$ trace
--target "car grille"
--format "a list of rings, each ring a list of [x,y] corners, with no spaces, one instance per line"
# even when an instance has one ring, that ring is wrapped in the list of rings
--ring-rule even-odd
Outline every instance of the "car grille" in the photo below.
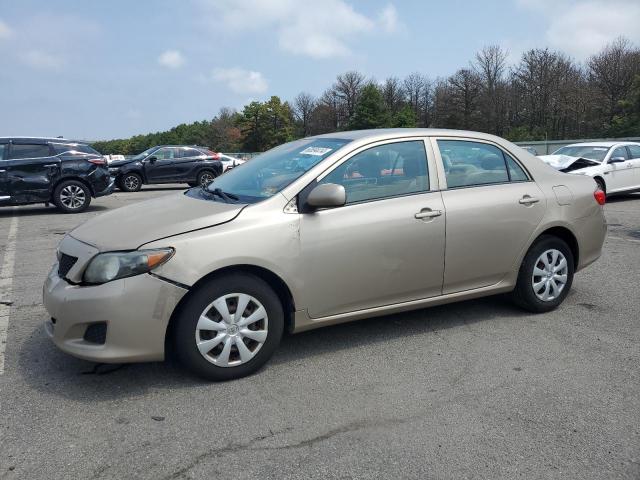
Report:
[[[64,278],[75,264],[79,258],[62,253],[59,263],[58,270],[58,275],[62,278]]]

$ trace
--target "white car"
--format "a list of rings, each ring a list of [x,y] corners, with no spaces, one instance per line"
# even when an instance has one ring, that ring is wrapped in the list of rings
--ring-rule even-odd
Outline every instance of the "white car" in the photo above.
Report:
[[[245,160],[240,159],[227,155],[220,153],[216,153],[213,158],[221,161],[223,169],[223,173],[241,164],[245,163]]]
[[[561,148],[550,155],[539,156],[540,159],[557,170],[568,173],[591,176],[606,194],[626,193],[640,190],[640,143],[628,142],[590,142],[569,145]]]

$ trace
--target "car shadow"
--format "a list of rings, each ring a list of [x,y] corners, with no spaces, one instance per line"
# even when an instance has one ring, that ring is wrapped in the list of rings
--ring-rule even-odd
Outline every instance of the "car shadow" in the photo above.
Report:
[[[139,397],[145,395],[149,390],[185,388],[196,388],[216,385],[194,376],[172,359],[162,362],[112,365],[98,364],[77,359],[58,350],[46,336],[41,326],[30,333],[18,352],[17,374],[29,387],[50,395],[54,395],[85,403],[109,401],[115,399]],[[385,345],[401,337],[417,335],[437,338],[438,331],[455,328],[465,328],[474,323],[497,318],[525,317],[527,314],[514,307],[500,295],[481,299],[352,322],[284,337],[275,355],[264,368],[252,376],[235,382],[250,382],[252,377],[275,374],[285,364],[292,364],[311,357],[331,355],[344,350],[366,347],[384,350]]]
[[[8,207],[0,207],[0,218],[6,218],[14,216],[24,217],[25,216],[50,215],[54,214],[61,215],[76,215],[74,214],[67,214],[60,211],[53,205],[47,207],[43,205],[24,205],[26,206]],[[109,207],[102,205],[91,204],[88,208],[80,213],[95,212],[99,212],[109,210]]]

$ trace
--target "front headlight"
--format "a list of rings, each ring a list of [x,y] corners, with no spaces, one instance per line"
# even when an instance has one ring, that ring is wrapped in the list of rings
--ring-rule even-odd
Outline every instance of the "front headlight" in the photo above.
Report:
[[[84,273],[84,282],[91,284],[101,284],[114,280],[133,276],[149,272],[169,260],[174,253],[174,248],[166,248],[164,249],[142,250],[127,252],[115,252],[98,254],[90,262]]]

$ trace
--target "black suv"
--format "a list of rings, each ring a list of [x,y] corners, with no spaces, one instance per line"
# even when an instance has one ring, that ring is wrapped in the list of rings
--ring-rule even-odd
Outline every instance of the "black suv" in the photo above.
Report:
[[[53,203],[64,213],[76,213],[84,211],[90,204],[91,198],[110,194],[113,190],[114,183],[110,176],[105,158],[88,145],[59,138],[28,138],[0,137],[0,206],[21,205],[39,203]]]
[[[150,148],[130,159],[111,162],[109,166],[110,174],[115,177],[117,186],[124,191],[130,192],[139,191],[143,184],[186,183],[192,186],[201,185],[207,185],[223,172],[222,163],[217,159],[215,154],[204,147],[190,146],[163,145]]]

